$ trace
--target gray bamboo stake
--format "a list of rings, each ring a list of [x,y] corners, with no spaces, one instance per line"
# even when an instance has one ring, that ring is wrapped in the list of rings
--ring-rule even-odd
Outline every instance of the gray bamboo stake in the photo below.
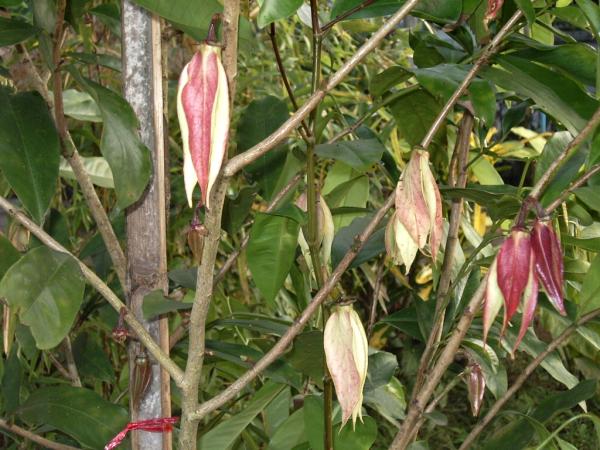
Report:
[[[135,316],[140,320],[163,349],[168,353],[168,329],[155,320],[147,322],[143,319],[142,306],[144,296],[156,289],[167,291],[166,228],[165,155],[163,120],[163,93],[162,88],[160,22],[147,11],[135,5],[128,0],[122,2],[122,49],[124,94],[136,113],[139,121],[141,141],[151,150],[153,161],[153,175],[146,191],[140,200],[127,210],[127,301]],[[168,376],[156,361],[145,352],[140,344],[134,341],[129,345],[131,415],[133,420],[170,416],[170,397]],[[147,450],[171,449],[170,436],[159,433],[137,432],[132,436],[132,448]],[[140,391],[140,385],[144,385],[144,373],[151,370],[148,386]]]

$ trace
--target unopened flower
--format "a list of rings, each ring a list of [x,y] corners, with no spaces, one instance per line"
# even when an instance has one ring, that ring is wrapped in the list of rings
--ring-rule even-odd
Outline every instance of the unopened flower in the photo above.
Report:
[[[363,389],[367,374],[368,360],[368,344],[364,328],[358,315],[351,306],[341,306],[334,311],[327,321],[324,332],[324,347],[327,365],[335,387],[336,394],[342,410],[342,427],[352,417],[354,427],[358,416],[362,422]]]
[[[329,263],[334,236],[334,225],[331,212],[324,198],[320,194],[317,203],[317,238],[318,240],[317,245],[320,249],[321,262],[325,265]],[[299,231],[299,244],[309,266],[312,271],[312,263],[310,257],[310,250],[306,238],[302,229]],[[299,196],[295,203],[302,211],[307,212],[307,197],[306,192]]]
[[[504,2],[504,0],[488,0],[487,5],[487,9],[485,14],[484,21],[487,23],[492,20],[494,20],[497,16]]]
[[[535,255],[536,271],[539,279],[547,294],[548,298],[557,311],[562,315],[566,314],[564,303],[563,287],[564,275],[563,261],[562,252],[559,240],[549,221],[541,220],[536,220],[533,227],[532,234],[532,248]]]
[[[197,182],[201,191],[201,202],[209,209],[210,193],[220,171],[227,147],[229,124],[229,96],[226,76],[221,60],[221,51],[219,47],[203,43],[198,51],[184,68],[179,79],[177,102],[177,109],[183,143],[184,165],[183,169],[185,189],[189,205],[192,208],[192,194]]]
[[[484,304],[484,342],[486,338],[490,328],[503,303],[505,308],[502,335],[509,322],[516,312],[523,297],[521,326],[514,349],[516,349],[524,336],[528,327],[532,320],[537,302],[538,284],[535,266],[535,255],[532,250],[531,239],[528,232],[520,228],[514,228],[501,247],[494,261],[490,267],[486,288]]]
[[[475,362],[471,362],[468,367],[468,372],[465,378],[467,386],[468,396],[471,408],[472,414],[474,417],[478,416],[482,405],[486,384],[484,376],[482,371],[480,365]]]
[[[395,205],[396,211],[388,227],[387,236],[388,252],[395,262],[404,264],[408,272],[415,258],[417,249],[422,249],[428,244],[434,262],[440,244],[443,230],[441,198],[435,179],[429,167],[429,156],[427,151],[417,149],[412,152],[411,158],[396,189]]]

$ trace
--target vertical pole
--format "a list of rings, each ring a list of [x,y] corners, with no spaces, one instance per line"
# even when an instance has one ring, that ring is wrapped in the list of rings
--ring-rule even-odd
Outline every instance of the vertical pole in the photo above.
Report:
[[[168,329],[166,319],[143,321],[142,304],[144,296],[158,288],[166,293],[168,289],[166,251],[166,184],[162,81],[161,68],[161,39],[159,19],[129,0],[122,0],[122,50],[124,94],[138,116],[141,140],[152,152],[153,174],[150,184],[141,199],[127,210],[126,215],[128,272],[127,277],[127,300],[136,317],[142,321],[156,341],[168,352]],[[170,385],[168,376],[137,342],[132,342],[129,346],[131,415],[133,420],[170,416]],[[137,432],[132,435],[132,448],[147,450],[171,449],[171,436],[159,433]]]

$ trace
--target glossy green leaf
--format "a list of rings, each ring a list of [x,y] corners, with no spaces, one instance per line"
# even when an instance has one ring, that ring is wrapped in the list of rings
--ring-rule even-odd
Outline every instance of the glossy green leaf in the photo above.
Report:
[[[114,181],[111,169],[107,161],[104,157],[99,157],[89,156],[80,158],[82,162],[85,171],[94,185],[105,188],[114,189]],[[60,176],[66,179],[72,180],[76,180],[76,178],[72,168],[65,158],[61,157],[60,161],[59,170]]]
[[[455,22],[459,19],[462,8],[462,0],[423,0],[416,6],[412,12],[414,15],[443,23],[448,23]],[[350,16],[351,19],[376,17],[395,13],[404,2],[404,0],[376,0],[373,4]],[[360,4],[363,0],[335,0],[332,8],[331,15],[333,17],[337,16]]]
[[[113,176],[118,205],[122,210],[138,200],[144,191],[150,179],[152,167],[150,152],[139,138],[137,132],[138,122],[134,112],[129,104],[117,93],[79,75],[77,71],[71,69],[71,73],[95,101],[101,112],[103,120],[103,131],[100,145],[102,154],[110,166]]]
[[[39,29],[27,23],[17,19],[13,19],[5,17],[0,17],[0,47],[16,44],[28,39],[38,33]]]
[[[282,286],[294,260],[300,226],[299,223],[289,218],[261,213],[256,216],[255,222],[250,232],[250,238],[247,250],[247,261],[254,280],[264,297],[269,301],[273,300]]]
[[[283,385],[267,382],[252,396],[250,401],[243,407],[242,411],[230,418],[220,423],[201,437],[199,444],[199,448],[208,449],[227,449],[237,438],[242,432],[261,411],[281,392],[284,387]]]
[[[515,0],[515,2],[522,11],[528,22],[530,26],[534,24],[535,20],[535,11],[531,0]]]
[[[3,373],[1,381],[2,404],[1,408],[4,414],[14,414],[20,403],[21,387],[23,379],[23,369],[17,353],[18,352],[16,346],[12,346],[12,350],[4,362]]]
[[[471,100],[476,116],[482,119],[488,127],[493,126],[495,120],[497,105],[495,92],[492,84],[485,80],[474,80],[469,87],[469,99]]]
[[[585,16],[592,30],[596,36],[596,38],[600,38],[600,9],[599,5],[591,0],[575,0],[577,4]]]
[[[31,250],[9,269],[0,283],[0,297],[6,298],[8,304],[18,312],[21,323],[29,326],[39,349],[49,349],[58,345],[70,330],[82,300],[85,282],[77,262],[70,256],[50,250],[46,247],[40,246]]]
[[[579,297],[579,304],[580,306],[578,312],[581,315],[600,307],[600,255],[597,255],[593,260],[585,276]]]
[[[496,58],[499,66],[486,68],[481,72],[483,76],[505,89],[514,91],[523,96],[532,98],[539,107],[562,123],[573,135],[583,128],[596,109],[598,104],[575,82],[541,65],[514,56],[502,56]]]
[[[394,102],[390,107],[396,121],[396,125],[399,132],[399,136],[403,138],[412,146],[418,145],[428,131],[440,110],[441,106],[433,96],[422,90],[418,90],[402,97]],[[443,127],[436,135],[435,142],[440,142],[443,138],[446,129]]]
[[[66,52],[65,56],[69,57],[86,64],[98,65],[120,72],[122,71],[121,59],[115,56],[107,54],[88,53],[82,52]]]
[[[68,89],[63,92],[63,103],[65,115],[81,121],[100,122],[102,121],[101,113],[93,98],[87,93],[78,91],[74,89]]]
[[[315,147],[315,152],[319,157],[332,159],[340,161],[357,170],[364,170],[381,160],[382,155],[385,150],[385,146],[377,139],[361,139],[352,141],[342,141],[332,144],[320,144]]]
[[[241,114],[237,129],[238,151],[245,151],[262,140],[276,130],[289,116],[289,110],[286,102],[274,96],[266,96],[262,98],[254,100],[245,108]]]
[[[323,194],[332,213],[339,208],[362,208],[366,207],[369,196],[369,178],[360,172],[337,160],[333,165],[328,172],[323,189]],[[347,211],[344,215],[336,213],[333,218],[336,232],[342,228],[351,224],[354,219],[364,215],[364,212],[356,212],[352,213]]]
[[[374,76],[369,87],[370,91],[373,96],[377,96],[381,95],[396,85],[406,81],[412,77],[412,73],[403,67],[401,66],[392,66]]]
[[[223,210],[222,227],[225,230],[231,235],[233,235],[239,232],[249,214],[256,195],[257,187],[253,186],[246,186],[239,191],[235,197],[226,196]]]
[[[87,333],[80,333],[72,344],[72,348],[75,364],[81,377],[87,377],[101,381],[111,383],[115,381],[115,373],[109,359],[104,350],[98,342],[97,337]]]
[[[161,290],[156,290],[144,296],[142,305],[142,309],[144,317],[147,320],[171,312],[191,309],[193,302],[193,296],[188,296],[186,295],[182,301],[177,301],[167,298]]]
[[[126,409],[105,400],[96,393],[87,389],[68,386],[48,387],[35,390],[18,410],[20,418],[30,424],[52,426],[77,440],[84,448],[95,449],[101,449],[129,422],[129,416]]]
[[[292,350],[287,355],[287,359],[292,367],[310,377],[315,384],[322,386],[324,353],[323,344],[323,335],[322,331],[315,330],[313,331],[306,331],[297,336],[294,342]]]
[[[336,267],[349,249],[354,245],[356,236],[362,232],[371,219],[371,216],[354,219],[350,225],[341,229],[335,236],[332,248],[332,266]],[[385,232],[384,226],[380,226],[370,237],[349,267],[356,267],[365,262],[385,252],[384,236]]]
[[[287,450],[295,448],[299,444],[306,440],[304,413],[303,407],[288,417],[277,429],[275,433],[269,442],[267,450]]]
[[[265,409],[263,414],[266,434],[272,438],[275,432],[290,415],[290,408],[292,405],[292,399],[291,388],[288,386],[281,391]]]
[[[271,23],[288,17],[294,14],[302,4],[304,0],[259,0],[260,8],[257,21],[259,27],[263,28]]]
[[[36,93],[28,92],[11,95],[6,89],[0,89],[0,169],[22,203],[36,222],[41,223],[54,193],[58,177],[60,148],[58,135],[44,100]]]
[[[388,324],[411,337],[418,340],[424,340],[420,330],[415,306],[410,306],[393,313],[388,316],[383,318],[379,323]]]
[[[377,351],[370,354],[368,358],[368,369],[367,376],[364,387],[365,392],[374,390],[387,384],[391,379],[398,367],[398,362],[396,356],[392,353],[381,351]]]
[[[17,262],[21,255],[7,238],[2,234],[0,234],[0,280],[13,264]]]
[[[364,392],[364,403],[375,410],[393,424],[397,426],[399,420],[405,419],[406,401],[404,388],[397,378],[392,377],[388,383],[373,390]]]

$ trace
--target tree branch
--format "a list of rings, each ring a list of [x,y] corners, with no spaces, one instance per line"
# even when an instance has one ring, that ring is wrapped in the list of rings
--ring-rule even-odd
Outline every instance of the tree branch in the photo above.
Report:
[[[476,425],[462,443],[459,450],[466,450],[472,445],[477,437],[492,420],[507,402],[522,386],[527,379],[539,365],[543,362],[546,357],[566,341],[579,327],[584,325],[595,318],[600,316],[600,308],[592,311],[582,316],[568,327],[555,339],[535,358],[529,363],[512,385],[494,404],[483,419]]]
[[[78,448],[67,445],[54,442],[44,438],[36,434],[18,426],[10,423],[4,419],[0,419],[0,427],[12,433],[16,434],[29,440],[45,448],[56,450],[78,450]]]
[[[242,390],[271,364],[285,352],[294,339],[304,328],[312,316],[329,295],[352,262],[394,203],[394,194],[387,197],[385,202],[365,228],[355,239],[355,243],[338,265],[307,307],[273,347],[249,370],[237,379],[226,389],[211,399],[200,405],[198,409],[193,413],[193,418],[198,421],[237,396]]]
[[[560,206],[564,202],[568,199],[569,195],[576,189],[582,186],[591,178],[596,174],[600,172],[600,164],[595,164],[589,171],[585,173],[579,178],[573,182],[571,184],[568,188],[564,190],[558,198],[548,205],[545,209],[546,213],[550,213]]]
[[[356,53],[341,66],[326,82],[322,83],[320,88],[283,124],[273,133],[268,137],[248,150],[234,157],[228,162],[223,171],[224,177],[231,177],[244,167],[274,148],[293,132],[310,113],[320,103],[327,93],[337,86],[344,78],[350,72],[391,32],[395,30],[398,23],[405,18],[420,0],[407,0],[399,10],[376,32],[358,49]]]
[[[107,285],[90,269],[81,261],[50,236],[41,228],[30,219],[22,211],[15,207],[5,198],[0,195],[0,208],[22,225],[38,238],[41,242],[53,250],[69,255],[77,262],[83,275],[92,287],[96,289],[108,302],[118,312],[125,310],[124,320],[130,327],[140,341],[148,350],[153,357],[167,370],[178,386],[181,386],[183,378],[183,372],[162,350],[159,346],[148,333],[140,322],[135,319],[134,315]]]

